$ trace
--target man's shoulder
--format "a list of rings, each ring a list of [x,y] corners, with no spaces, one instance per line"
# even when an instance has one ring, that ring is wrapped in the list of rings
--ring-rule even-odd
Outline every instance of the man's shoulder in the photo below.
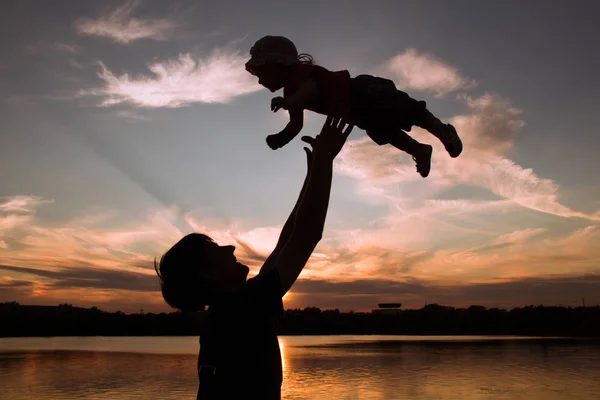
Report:
[[[222,310],[229,307],[243,307],[248,306],[253,303],[265,303],[280,300],[282,296],[281,284],[278,270],[275,267],[266,271],[262,271],[255,276],[247,280],[244,284],[238,291],[221,295],[208,310],[212,309],[214,313],[218,313]]]
[[[277,268],[270,268],[269,270],[261,271],[255,276],[247,280],[242,290],[246,292],[256,290],[260,288],[269,287],[277,287],[281,288],[279,272]]]
[[[260,312],[266,312],[270,314],[278,314],[283,312],[282,295],[282,290],[280,278],[277,268],[273,268],[266,271],[262,271],[257,275],[246,282],[242,295],[242,301],[254,307]]]

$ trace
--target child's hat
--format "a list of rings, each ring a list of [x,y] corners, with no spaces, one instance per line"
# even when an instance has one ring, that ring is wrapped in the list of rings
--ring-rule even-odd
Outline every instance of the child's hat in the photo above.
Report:
[[[296,47],[292,41],[282,36],[265,36],[257,41],[250,50],[251,59],[245,65],[248,72],[255,74],[256,69],[268,63],[272,63],[281,64],[286,66],[294,64],[297,60],[298,54]]]

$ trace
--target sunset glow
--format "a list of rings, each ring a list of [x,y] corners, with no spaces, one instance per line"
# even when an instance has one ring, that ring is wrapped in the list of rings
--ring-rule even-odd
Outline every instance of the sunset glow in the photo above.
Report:
[[[224,5],[168,7],[167,2],[102,5],[84,2],[67,10],[54,10],[51,5],[4,7],[0,22],[6,30],[1,62],[0,177],[0,301],[55,305],[65,303],[114,311],[171,311],[162,299],[152,262],[185,234],[196,231],[210,235],[217,243],[236,245],[235,256],[256,274],[274,247],[282,227],[297,198],[305,175],[305,155],[299,138],[277,152],[268,148],[264,137],[283,129],[288,115],[269,111],[270,93],[243,69],[252,42],[265,34],[286,34],[323,66],[335,70],[348,69],[353,76],[368,73],[386,77],[456,127],[466,148],[460,158],[451,159],[435,136],[414,127],[411,136],[434,147],[431,175],[422,180],[411,157],[390,146],[378,146],[356,128],[336,160],[333,188],[324,236],[292,291],[284,296],[285,308],[316,307],[367,312],[382,302],[400,302],[407,308],[433,303],[457,306],[511,307],[530,304],[591,305],[600,303],[600,171],[597,101],[599,55],[590,51],[593,26],[581,23],[566,32],[559,28],[563,16],[538,9],[545,17],[531,19],[499,6],[497,23],[482,27],[475,11],[444,3],[432,8],[418,3],[383,3],[375,10],[361,2],[346,6],[345,16],[329,5],[330,21],[318,20],[298,3],[266,15],[248,3],[233,9]],[[302,135],[316,135],[326,117],[308,113]],[[507,29],[501,21],[514,21],[509,48],[495,37]],[[462,22],[445,17],[459,8]],[[303,24],[280,24],[291,15]],[[24,29],[24,20],[37,22]]]

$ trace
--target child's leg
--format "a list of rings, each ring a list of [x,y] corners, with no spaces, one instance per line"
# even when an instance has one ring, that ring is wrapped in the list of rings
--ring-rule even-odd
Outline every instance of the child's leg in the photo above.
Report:
[[[423,178],[427,177],[430,171],[431,163],[432,147],[429,145],[420,143],[401,129],[397,129],[393,132],[380,132],[368,130],[367,133],[377,144],[382,145],[388,143],[400,150],[401,150],[411,155],[416,163],[417,171]]]
[[[443,123],[426,108],[426,102],[415,100],[403,91],[396,90],[396,108],[397,118],[402,128],[409,131],[411,126],[417,126],[427,130],[439,139],[444,145],[451,157],[458,157],[462,151],[462,144],[453,125]]]
[[[428,110],[425,108],[418,119],[416,121],[415,125],[427,130],[439,139],[444,145],[447,151],[451,157],[456,158],[461,154],[463,146],[461,141],[454,127],[450,124],[444,124]]]

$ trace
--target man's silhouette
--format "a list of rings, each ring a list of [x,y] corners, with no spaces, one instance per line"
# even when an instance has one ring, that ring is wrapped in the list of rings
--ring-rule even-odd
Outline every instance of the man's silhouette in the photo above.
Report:
[[[168,304],[182,311],[197,311],[209,306],[205,322],[200,335],[200,349],[198,368],[200,382],[197,399],[255,399],[268,400],[281,398],[282,370],[281,356],[273,321],[283,313],[282,297],[293,285],[322,237],[330,195],[334,160],[353,128],[341,120],[328,117],[319,135],[314,138],[306,136],[301,139],[312,146],[312,150],[305,148],[307,159],[307,174],[298,201],[284,226],[275,249],[267,259],[256,277],[247,280],[248,267],[238,262],[234,254],[235,246],[220,246],[206,235],[195,233],[187,235],[164,254],[156,271],[160,278],[163,297]]]

